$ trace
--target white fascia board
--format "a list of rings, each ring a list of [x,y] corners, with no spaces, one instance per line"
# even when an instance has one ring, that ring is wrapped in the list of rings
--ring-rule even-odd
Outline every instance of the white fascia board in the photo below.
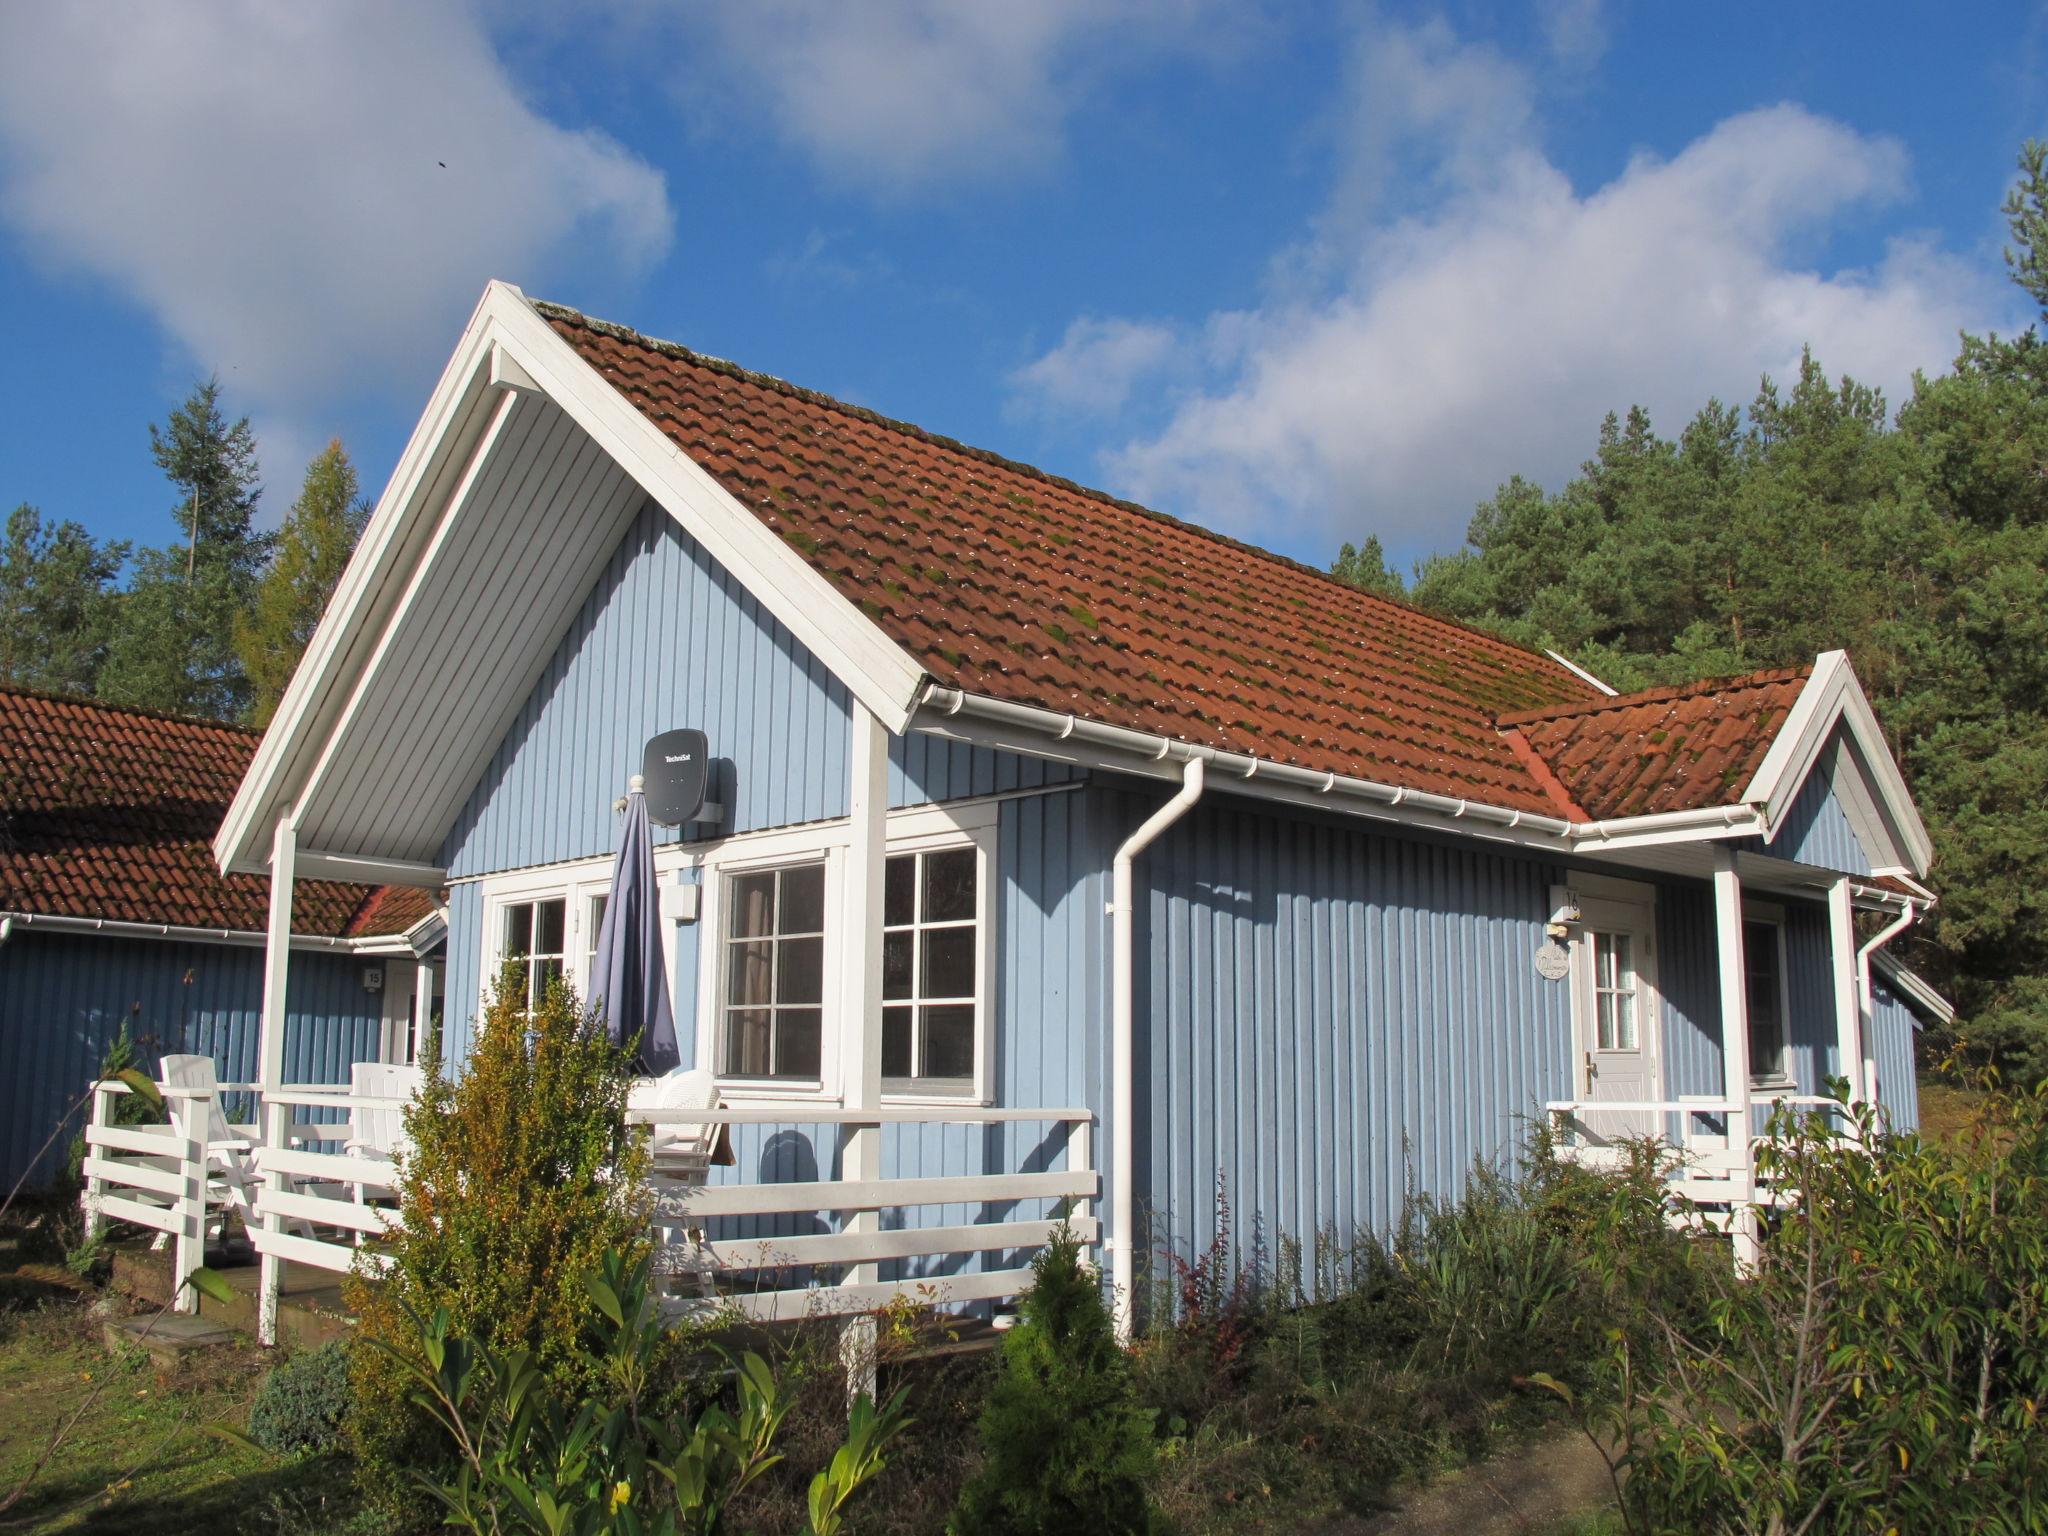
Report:
[[[1956,1007],[1923,978],[1885,951],[1879,950],[1871,955],[1873,966],[1894,988],[1944,1026],[1952,1024],[1957,1016]]]
[[[267,867],[272,826],[279,813],[295,805],[299,786],[331,732],[326,728],[348,694],[337,682],[354,674],[385,628],[366,621],[381,605],[392,582],[405,579],[397,556],[420,515],[432,505],[430,493],[482,398],[491,391],[488,313],[502,284],[492,284],[473,313],[370,518],[215,837],[212,852],[223,871],[262,873]]]
[[[517,290],[494,285],[484,298],[493,337],[527,375],[691,535],[846,685],[850,692],[894,734],[903,734],[927,678],[922,666],[862,614],[856,605],[665,435],[547,323]]]
[[[268,943],[268,935],[263,932],[5,911],[0,911],[0,918],[19,925],[18,932],[47,932],[169,942],[217,944],[234,947],[259,948]],[[386,940],[338,938],[294,933],[289,941],[293,950],[306,953],[353,954],[375,953]]]
[[[331,880],[366,885],[400,886],[438,889],[447,883],[446,871],[441,867],[405,861],[301,849],[295,859],[296,878]]]
[[[1932,844],[1867,699],[1843,650],[1823,653],[1757,771],[1741,793],[1741,800],[1759,806],[1767,824],[1766,840],[1774,838],[1786,812],[1821,758],[1837,725],[1841,725],[1857,748],[1857,764],[1875,794],[1876,804],[1860,801],[1862,831],[1882,834],[1872,839],[1886,846],[1866,849],[1884,867],[1883,853],[1897,851],[1913,875],[1925,875],[1932,861]],[[1870,812],[1880,815],[1882,829],[1870,825]]]

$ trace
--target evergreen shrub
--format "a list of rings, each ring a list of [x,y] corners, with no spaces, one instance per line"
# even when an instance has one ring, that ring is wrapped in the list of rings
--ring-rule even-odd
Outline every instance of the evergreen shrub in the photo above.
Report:
[[[1081,1263],[1079,1240],[1062,1227],[1035,1260],[1032,1289],[1021,1299],[1021,1323],[1004,1338],[1001,1371],[990,1392],[980,1423],[985,1466],[964,1491],[951,1528],[960,1536],[1052,1536],[1084,1530],[1110,1536],[1151,1531],[1157,1525],[1145,1488],[1154,1465],[1153,1414],[1138,1403],[1128,1359],[1116,1341],[1097,1275]]]
[[[397,1189],[402,1225],[383,1249],[393,1262],[381,1278],[365,1262],[347,1284],[345,1300],[361,1324],[350,1370],[354,1407],[347,1420],[349,1444],[372,1490],[411,1486],[405,1470],[433,1465],[445,1452],[390,1349],[418,1339],[418,1319],[445,1313],[452,1332],[500,1350],[530,1352],[544,1381],[567,1395],[593,1387],[593,1358],[581,1347],[588,1303],[583,1281],[609,1252],[631,1265],[650,1250],[643,1139],[630,1134],[623,1118],[634,1060],[583,1013],[571,989],[557,980],[529,1013],[521,974],[510,966],[495,985],[464,1072],[452,1080],[430,1059],[421,1092],[404,1113],[412,1150],[400,1157]]]
[[[349,1401],[349,1356],[346,1344],[331,1342],[310,1350],[295,1353],[267,1373],[252,1404],[249,1419],[249,1436],[265,1449],[282,1454],[319,1454],[337,1446]]]

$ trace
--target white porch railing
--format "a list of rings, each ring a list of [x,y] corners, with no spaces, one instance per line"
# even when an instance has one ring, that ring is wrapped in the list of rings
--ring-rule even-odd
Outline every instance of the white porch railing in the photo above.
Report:
[[[1759,1176],[1755,1149],[1764,1138],[1754,1130],[1753,1115],[1782,1105],[1797,1108],[1840,1108],[1836,1100],[1814,1095],[1771,1091],[1739,1103],[1714,1096],[1683,1096],[1674,1100],[1555,1100],[1543,1106],[1558,1132],[1561,1153],[1588,1166],[1619,1167],[1629,1159],[1628,1143],[1650,1140],[1662,1143],[1672,1154],[1664,1185],[1672,1201],[1667,1217],[1674,1225],[1735,1232],[1744,1213],[1777,1204],[1786,1196]],[[1719,1120],[1719,1129],[1700,1123]]]
[[[1029,1264],[969,1270],[967,1263],[990,1253],[1015,1254],[1040,1248],[1063,1221],[1084,1244],[1098,1241],[1100,1177],[1092,1158],[1092,1112],[1082,1109],[893,1106],[859,1111],[791,1106],[631,1111],[629,1121],[653,1126],[756,1125],[831,1127],[847,1133],[893,1126],[1045,1124],[1055,1128],[1060,1166],[1036,1171],[879,1178],[657,1185],[657,1224],[673,1236],[663,1249],[668,1272],[700,1281],[704,1294],[671,1298],[671,1309],[684,1314],[730,1306],[757,1320],[857,1315],[903,1297],[940,1304],[1014,1297],[1030,1285]],[[882,1213],[959,1205],[1010,1207],[1010,1214],[983,1220],[881,1226]],[[751,1219],[838,1218],[836,1231],[723,1237],[718,1230]],[[858,1277],[870,1265],[935,1261],[928,1269],[887,1281]],[[1061,1214],[1014,1214],[1024,1203],[1065,1206]],[[791,1272],[813,1271],[809,1284],[782,1283]]]
[[[698,1287],[701,1294],[669,1298],[672,1313],[732,1307],[757,1320],[859,1315],[901,1298],[949,1304],[1016,1296],[1031,1283],[1028,1265],[970,1268],[990,1254],[1018,1255],[1040,1248],[1063,1220],[1085,1244],[1098,1242],[1100,1179],[1093,1157],[1090,1110],[898,1106],[855,1112],[793,1103],[785,1107],[634,1111],[628,1119],[645,1125],[829,1127],[844,1132],[930,1125],[1047,1125],[1049,1134],[1034,1151],[1048,1166],[1019,1172],[777,1182],[653,1182],[663,1270]],[[162,1088],[171,1124],[118,1126],[113,1106],[130,1088],[112,1081],[98,1084],[86,1133],[84,1205],[91,1234],[116,1221],[143,1227],[172,1245],[179,1280],[203,1263],[208,1230],[234,1209],[259,1255],[333,1271],[386,1264],[375,1240],[398,1229],[392,1160],[340,1151],[359,1112],[400,1110],[404,1102],[328,1085],[291,1085],[266,1093],[248,1083]],[[883,1227],[884,1214],[961,1205],[1000,1212],[985,1219]],[[205,1138],[214,1100],[259,1103],[258,1124],[232,1124],[228,1140]],[[747,1220],[837,1220],[837,1229],[775,1235],[721,1235]],[[283,1145],[267,1145],[260,1125],[285,1108],[302,1112],[283,1124]],[[885,1262],[913,1270],[889,1281],[874,1277]],[[181,1311],[196,1307],[197,1296],[186,1286],[176,1300]],[[810,1275],[811,1284],[782,1283],[791,1272]]]

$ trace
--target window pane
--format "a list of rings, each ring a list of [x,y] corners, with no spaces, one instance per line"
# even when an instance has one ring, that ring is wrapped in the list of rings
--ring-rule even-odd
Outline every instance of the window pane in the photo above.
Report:
[[[736,1010],[726,1014],[726,1046],[724,1071],[730,1075],[765,1076],[770,1073],[770,1014],[763,1010],[742,1011]]]
[[[1626,934],[1613,935],[1615,979],[1611,984],[1619,988],[1634,988],[1635,978],[1632,960],[1632,937]]]
[[[924,1031],[923,1078],[971,1078],[974,1068],[974,1030],[975,1010],[972,1004],[922,1008]]]
[[[507,905],[504,909],[504,933],[503,954],[508,957],[524,955],[531,952],[532,905],[525,903]]]
[[[773,998],[772,987],[774,943],[770,939],[736,943],[729,946],[728,1002],[737,1005],[759,1005],[769,1003]]]
[[[1597,1033],[1597,1049],[1610,1050],[1616,1048],[1616,1029],[1614,1012],[1615,996],[1612,992],[1596,991]]]
[[[977,855],[973,848],[962,848],[924,855],[923,905],[918,918],[922,922],[969,920],[975,916],[975,878]]]
[[[560,981],[563,975],[563,961],[559,957],[534,961],[534,999],[536,1004],[544,999],[551,985]]]
[[[884,1077],[907,1078],[911,1071],[911,1028],[912,1010],[907,1007],[892,1007],[883,1010],[883,1035],[882,1068]]]
[[[775,1000],[779,1003],[816,1004],[822,1001],[822,938],[801,938],[782,941],[779,947]]]
[[[923,930],[920,935],[924,951],[921,996],[931,998],[972,998],[975,994],[976,930],[972,927]]]
[[[1613,939],[1611,935],[1595,932],[1592,936],[1594,963],[1594,986],[1601,988],[1611,988],[1615,985],[1614,968]]]
[[[819,1075],[821,1029],[821,1014],[817,1009],[787,1009],[778,1011],[776,1018],[776,1055],[774,1074],[779,1077],[797,1077],[814,1078]]]
[[[780,898],[782,907],[776,927],[777,932],[785,934],[823,933],[824,925],[824,870],[821,864],[783,871]]]
[[[915,934],[910,931],[885,934],[883,949],[883,997],[889,999],[910,997],[912,993],[913,965]]]
[[[887,858],[885,865],[885,888],[884,921],[887,926],[907,925],[915,920],[914,903],[916,868],[916,858],[910,854]]]
[[[558,955],[564,953],[566,902],[563,897],[539,902],[534,905],[534,953]]]
[[[736,876],[731,883],[732,903],[729,932],[733,937],[750,937],[772,933],[774,925],[775,876],[772,871]]]
[[[1617,1023],[1617,1048],[1627,1050],[1637,1049],[1636,999],[1633,991],[1624,991],[1616,994],[1615,1000]]]

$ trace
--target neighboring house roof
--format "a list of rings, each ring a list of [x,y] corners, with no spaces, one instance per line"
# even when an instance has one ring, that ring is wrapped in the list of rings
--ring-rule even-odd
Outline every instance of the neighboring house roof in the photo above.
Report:
[[[1591,684],[1543,654],[1337,581],[1320,571],[858,408],[556,306],[536,306],[557,332],[685,453],[795,548],[943,686],[1236,752],[1547,815],[1556,809],[1493,725],[1497,713],[1599,699]]]
[[[256,933],[267,927],[268,876],[220,873],[210,853],[211,840],[255,750],[259,734],[235,726],[74,699],[0,685],[0,910],[37,915]],[[423,890],[308,880],[295,884],[293,928],[298,935],[352,939],[402,935],[434,912],[434,896]]]
[[[1502,714],[1497,723],[1511,738],[1519,737],[1533,758],[1532,769],[1550,775],[1572,819],[1601,819],[1697,809],[1734,803],[1756,773],[1814,670],[1808,665],[1641,691],[1551,708]]]

